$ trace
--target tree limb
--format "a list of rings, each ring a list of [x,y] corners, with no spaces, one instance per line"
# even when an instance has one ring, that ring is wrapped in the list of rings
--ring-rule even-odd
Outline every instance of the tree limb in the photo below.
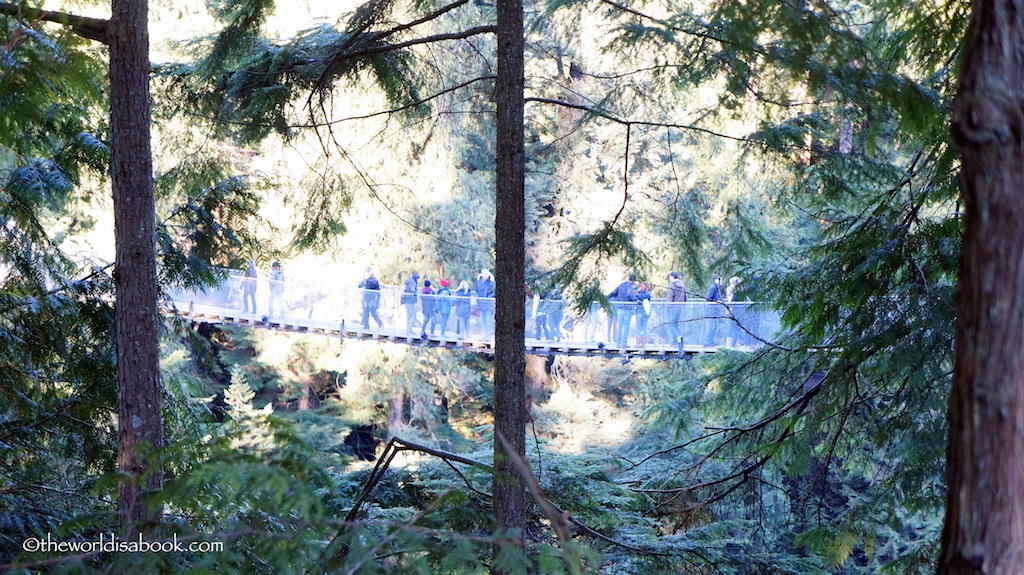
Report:
[[[464,39],[478,35],[495,32],[496,27],[492,25],[487,25],[467,29],[459,32],[438,34],[391,44],[368,45],[340,51],[327,58],[328,71],[336,63],[349,58],[360,56],[365,56],[394,51],[417,45],[452,40]]]
[[[618,116],[608,111],[595,107],[550,98],[528,97],[524,101],[531,102],[549,104],[585,111],[590,114],[627,126],[645,126],[659,128],[673,128],[694,131],[721,138],[747,143],[761,144],[762,142],[739,136],[732,136],[690,124],[681,124],[647,121],[629,120]]]
[[[31,20],[38,20],[56,23],[71,27],[73,32],[82,37],[105,44],[109,44],[108,37],[109,20],[87,17],[60,12],[49,11],[20,4],[0,2],[0,15],[4,15]]]

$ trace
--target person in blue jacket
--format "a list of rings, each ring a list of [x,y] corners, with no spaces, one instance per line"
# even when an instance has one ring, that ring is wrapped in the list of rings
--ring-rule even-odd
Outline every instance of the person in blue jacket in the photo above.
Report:
[[[494,331],[495,287],[494,278],[486,268],[481,270],[476,282],[476,293],[482,328],[482,335],[486,337],[490,336]]]
[[[629,274],[628,279],[617,286],[608,296],[609,301],[612,302],[614,317],[617,324],[616,337],[616,342],[619,348],[625,348],[628,340],[634,305],[637,299],[634,285],[637,279],[635,274]]]
[[[705,340],[705,346],[713,346],[718,336],[718,317],[722,316],[720,303],[724,295],[721,288],[721,275],[715,275],[712,284],[709,288],[705,297],[707,302],[706,305],[705,321],[706,325]]]

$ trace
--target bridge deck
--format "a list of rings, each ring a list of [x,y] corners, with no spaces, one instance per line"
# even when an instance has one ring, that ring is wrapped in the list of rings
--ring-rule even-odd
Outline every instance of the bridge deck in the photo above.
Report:
[[[387,327],[376,329],[364,330],[356,323],[341,322],[334,326],[328,326],[320,321],[305,321],[301,318],[264,319],[253,314],[245,314],[231,309],[206,306],[195,306],[191,309],[165,308],[165,313],[201,323],[236,325],[286,332],[311,334],[350,339],[379,341],[426,347],[437,347],[487,353],[493,353],[493,341],[482,338],[477,334],[466,338],[458,337],[454,334],[421,336],[405,334],[396,329]],[[677,346],[655,342],[619,348],[613,343],[562,340],[555,342],[526,338],[525,351],[530,354],[543,355],[600,356],[620,358],[624,356],[628,357],[661,359],[715,352],[722,346],[689,345]]]
[[[375,326],[377,321],[362,317],[366,293],[356,287],[342,287],[291,282],[277,300],[279,313],[268,316],[251,309],[268,310],[271,282],[261,280],[255,297],[245,307],[242,302],[241,277],[231,275],[219,286],[200,291],[180,291],[171,294],[163,312],[200,322],[238,325],[347,339],[387,342],[416,346],[466,350],[493,354],[495,346],[482,312],[494,308],[494,300],[471,298],[450,298],[451,313],[445,316],[445,334],[422,335],[422,301],[439,301],[441,297],[421,295],[413,305],[401,304],[401,293],[397,286],[384,285],[379,293],[374,293],[383,327],[364,329],[362,322]],[[530,354],[623,357],[676,358],[728,349],[752,349],[773,334],[779,322],[775,314],[758,310],[751,302],[728,304],[697,302],[671,304],[655,300],[646,308],[630,303],[610,310],[594,309],[582,319],[573,318],[564,301],[534,301],[527,307],[525,351]],[[468,335],[463,339],[454,334],[457,323],[455,303],[460,300],[465,304],[472,302],[473,316],[466,318]],[[414,318],[412,332],[407,327],[411,312]],[[624,323],[626,327],[625,336],[620,328]]]

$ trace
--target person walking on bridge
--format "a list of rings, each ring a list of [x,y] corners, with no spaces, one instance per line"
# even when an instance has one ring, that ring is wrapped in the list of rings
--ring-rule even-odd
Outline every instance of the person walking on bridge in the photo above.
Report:
[[[714,341],[717,337],[718,327],[718,317],[721,315],[719,307],[724,295],[721,289],[721,275],[715,275],[712,284],[709,288],[705,298],[707,302],[706,306],[705,321],[706,325],[705,330],[705,346],[709,347],[714,345]]]
[[[725,310],[730,318],[729,323],[726,328],[726,347],[732,347],[738,341],[740,333],[740,329],[733,312],[733,306],[727,306]],[[735,276],[730,279],[725,291],[724,302],[729,303],[736,301],[738,286],[742,279]]]
[[[362,289],[362,328],[369,331],[369,318],[372,316],[378,325],[378,329],[383,328],[383,322],[380,317],[378,312],[380,299],[380,285],[372,269],[368,267],[366,270],[367,275],[361,283],[357,286]]]
[[[495,287],[494,278],[486,268],[481,270],[476,282],[476,294],[478,301],[478,306],[482,328],[482,337],[488,337],[493,334],[494,327],[495,293]]]
[[[285,289],[285,277],[278,261],[273,262],[271,272],[269,278],[269,290],[270,294],[268,304],[268,318],[274,317],[275,313],[274,308],[275,301],[278,305],[278,309],[284,314],[283,294]]]
[[[414,272],[409,278],[405,280],[404,289],[400,301],[405,308],[406,314],[407,334],[414,334],[417,313],[416,308],[419,274]]]
[[[437,301],[436,308],[440,323],[440,335],[444,338],[453,304],[448,280],[444,279],[439,279],[439,287],[436,292],[436,297]]]
[[[463,279],[460,283],[455,293],[456,303],[455,301],[456,320],[456,335],[460,338],[465,338],[468,334],[471,312],[471,300],[472,292],[468,282]]]
[[[681,305],[687,301],[686,288],[676,271],[671,271],[668,276],[669,282],[666,298],[666,317],[667,329],[670,343],[674,344],[678,343],[680,336],[680,321],[684,305]]]
[[[627,344],[633,313],[634,304],[637,300],[634,284],[637,280],[636,274],[629,274],[628,279],[620,284],[608,295],[608,299],[612,302],[615,321],[617,323],[616,342],[620,349],[625,348]]]
[[[551,339],[556,342],[561,341],[562,335],[561,329],[563,317],[564,305],[563,298],[559,289],[555,285],[545,296],[547,311],[547,318],[548,332]]]
[[[256,297],[258,272],[256,268],[254,260],[249,260],[242,282],[243,304],[243,313],[250,313],[250,301],[251,303],[251,313],[257,313]]]
[[[637,346],[641,349],[646,349],[648,338],[648,323],[651,313],[651,296],[647,283],[641,283],[636,294],[637,304],[634,314],[636,318],[636,324]]]
[[[420,300],[423,317],[421,339],[426,339],[428,334],[432,336],[437,323],[437,315],[436,296],[430,280],[424,280],[424,286],[420,291]]]

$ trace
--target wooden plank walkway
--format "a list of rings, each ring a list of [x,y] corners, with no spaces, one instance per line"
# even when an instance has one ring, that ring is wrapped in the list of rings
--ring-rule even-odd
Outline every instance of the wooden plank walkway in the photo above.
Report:
[[[444,336],[429,335],[425,338],[415,335],[400,333],[401,329],[387,328],[363,330],[357,321],[332,323],[310,317],[265,318],[256,314],[247,314],[238,310],[207,305],[186,304],[180,307],[176,305],[164,306],[161,311],[166,315],[179,317],[199,323],[235,325],[276,331],[320,335],[345,339],[386,342],[423,347],[433,347],[493,354],[493,342],[478,335],[463,339],[452,334]],[[642,346],[628,346],[620,348],[613,343],[573,341],[566,340],[555,342],[526,338],[525,353],[536,355],[560,355],[615,358],[620,359],[686,359],[695,355],[716,352],[720,347],[687,344],[674,346],[652,342]]]

